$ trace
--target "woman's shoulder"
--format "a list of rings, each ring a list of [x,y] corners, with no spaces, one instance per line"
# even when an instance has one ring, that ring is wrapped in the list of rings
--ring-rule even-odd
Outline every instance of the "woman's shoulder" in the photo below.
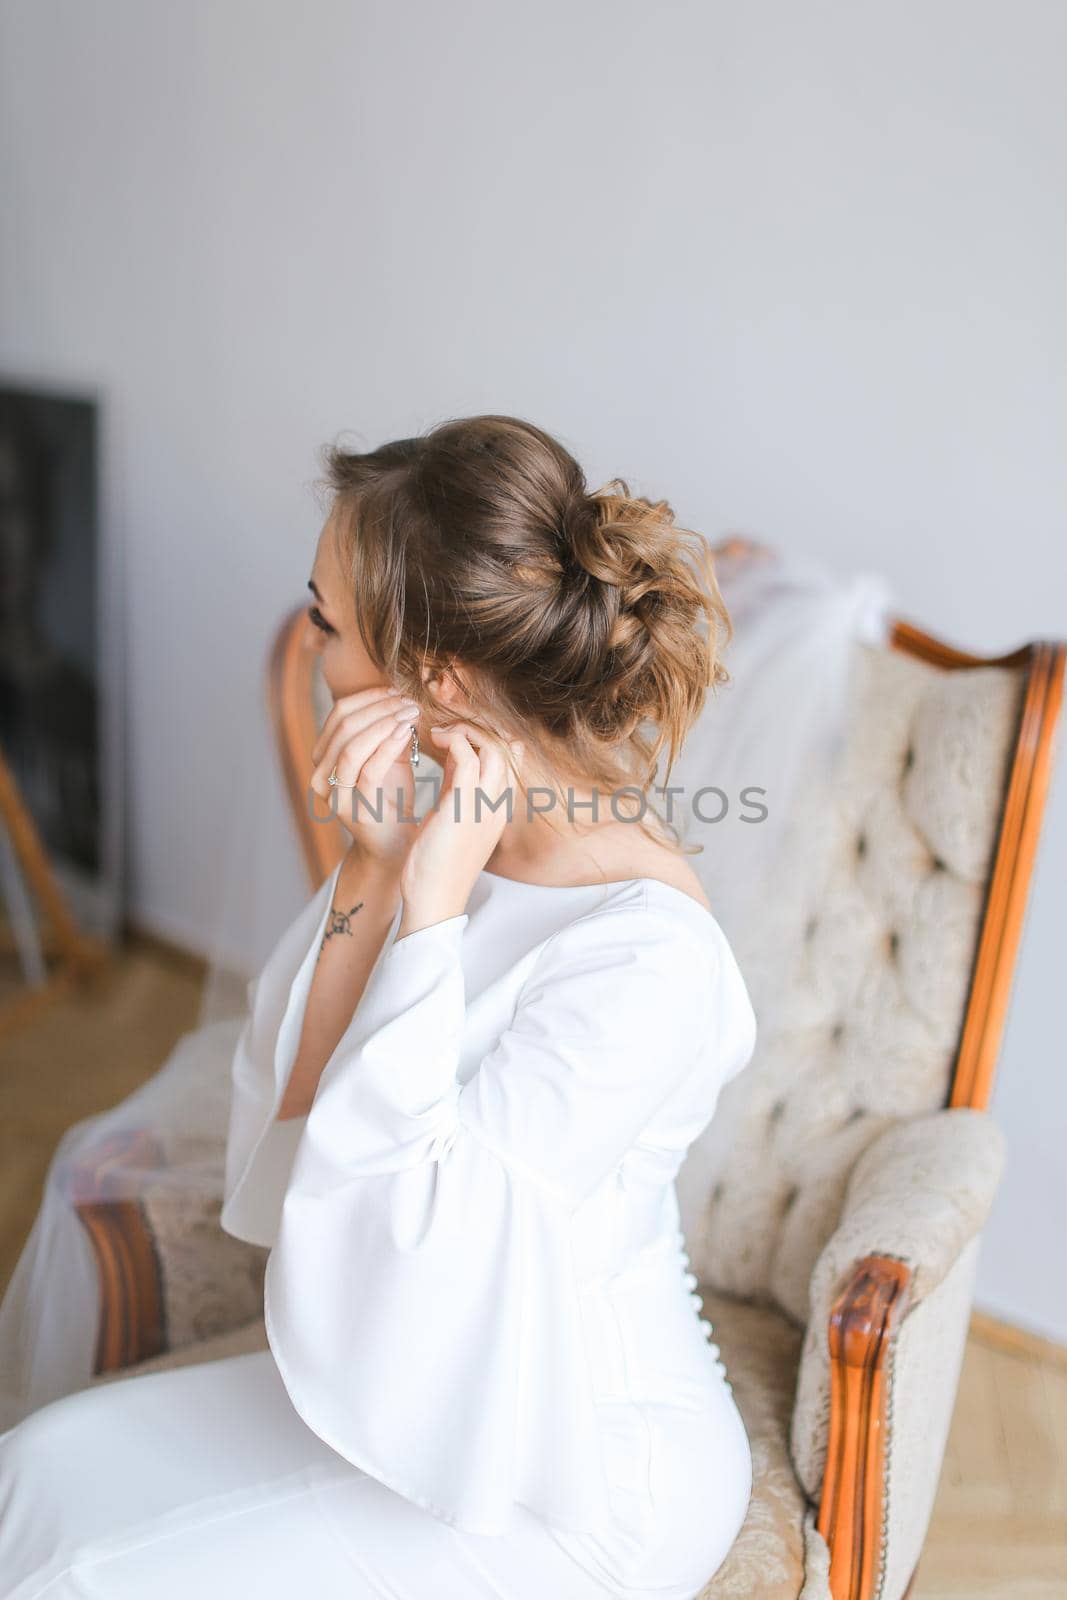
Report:
[[[649,1050],[699,1048],[723,1064],[723,1077],[731,1077],[752,1053],[757,1026],[750,996],[726,936],[711,913],[674,888],[652,880],[638,879],[610,886],[596,905],[571,915],[542,943],[521,985],[515,1013],[530,1017],[530,1025],[563,1047],[611,1048],[617,1058],[645,1059]]]
[[[711,912],[678,887],[654,878],[637,877],[603,884],[594,901],[571,909],[543,942],[534,971],[565,971],[570,974],[603,972],[639,980],[652,976],[659,986],[680,996],[695,986],[701,990],[726,959],[733,961],[725,934]]]
[[[558,976],[590,973],[608,976],[615,997],[628,996],[627,986],[656,1004],[681,1006],[688,1011],[736,1012],[754,1026],[751,997],[727,934],[712,912],[675,885],[653,877],[639,877],[605,885],[596,903],[575,914],[562,923],[543,944],[533,974]]]

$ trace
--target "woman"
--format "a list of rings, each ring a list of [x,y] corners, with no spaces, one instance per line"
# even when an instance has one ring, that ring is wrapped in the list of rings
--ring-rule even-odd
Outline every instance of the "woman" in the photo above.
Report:
[[[592,495],[571,455],[543,431],[511,417],[482,415],[364,454],[329,452],[331,503],[310,575],[325,678],[336,702],[314,750],[313,790],[335,799],[352,847],[282,938],[256,982],[235,1057],[223,1227],[270,1250],[264,1291],[270,1350],[113,1382],[47,1404],[0,1437],[0,1573],[11,1600],[226,1595],[251,1580],[259,1595],[473,1597],[695,1596],[724,1559],[743,1522],[751,1493],[750,1443],[686,1266],[674,1181],[682,1157],[755,1047],[755,1016],[733,953],[694,875],[648,800],[661,750],[673,761],[708,689],[727,679],[719,654],[731,630],[706,545],[675,527],[669,506],[633,498],[620,480]],[[412,821],[420,741],[440,754],[445,784],[421,823]]]

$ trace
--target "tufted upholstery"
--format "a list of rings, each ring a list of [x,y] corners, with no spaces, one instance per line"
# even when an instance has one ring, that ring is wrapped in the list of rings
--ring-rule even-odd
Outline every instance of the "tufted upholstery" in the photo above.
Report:
[[[724,1090],[713,1123],[686,1160],[702,1174],[706,1199],[687,1241],[694,1269],[702,1280],[737,1297],[781,1308],[800,1328],[807,1324],[810,1280],[816,1260],[838,1221],[851,1168],[864,1149],[895,1120],[947,1104],[1020,704],[1021,674],[1006,667],[943,670],[897,652],[859,643],[841,765],[832,784],[809,782],[792,826],[818,861],[813,902],[775,907],[777,935],[795,941],[796,956],[777,1030],[758,1044],[749,1068]]]

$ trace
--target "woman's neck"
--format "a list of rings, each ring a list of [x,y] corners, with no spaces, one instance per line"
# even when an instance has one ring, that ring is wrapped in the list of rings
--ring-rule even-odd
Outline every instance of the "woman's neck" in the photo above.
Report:
[[[593,810],[594,789],[587,785],[541,782],[524,777],[524,788],[515,787],[511,815],[486,866],[491,873],[524,881],[562,886],[590,882],[602,877],[612,879],[669,873],[678,855],[651,812],[644,819],[661,833],[663,843],[657,844],[633,821],[617,817],[609,795],[600,792]]]

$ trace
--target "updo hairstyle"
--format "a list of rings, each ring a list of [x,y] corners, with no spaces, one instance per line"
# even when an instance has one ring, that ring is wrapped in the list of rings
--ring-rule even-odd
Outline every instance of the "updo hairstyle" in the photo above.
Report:
[[[436,701],[421,672],[426,664],[453,668],[472,697],[460,717],[502,739],[522,739],[554,781],[598,789],[601,818],[652,811],[666,827],[650,794],[662,750],[669,752],[664,783],[707,692],[730,679],[720,657],[733,629],[716,580],[712,551],[704,538],[676,526],[670,504],[633,495],[619,477],[591,493],[577,460],[555,439],[526,420],[489,413],[445,422],[418,436],[389,442],[367,452],[348,451],[336,442],[322,451],[330,519],[351,584],[360,636],[384,679],[412,697],[435,723],[456,720],[456,712]],[[608,799],[624,789],[611,812]]]

